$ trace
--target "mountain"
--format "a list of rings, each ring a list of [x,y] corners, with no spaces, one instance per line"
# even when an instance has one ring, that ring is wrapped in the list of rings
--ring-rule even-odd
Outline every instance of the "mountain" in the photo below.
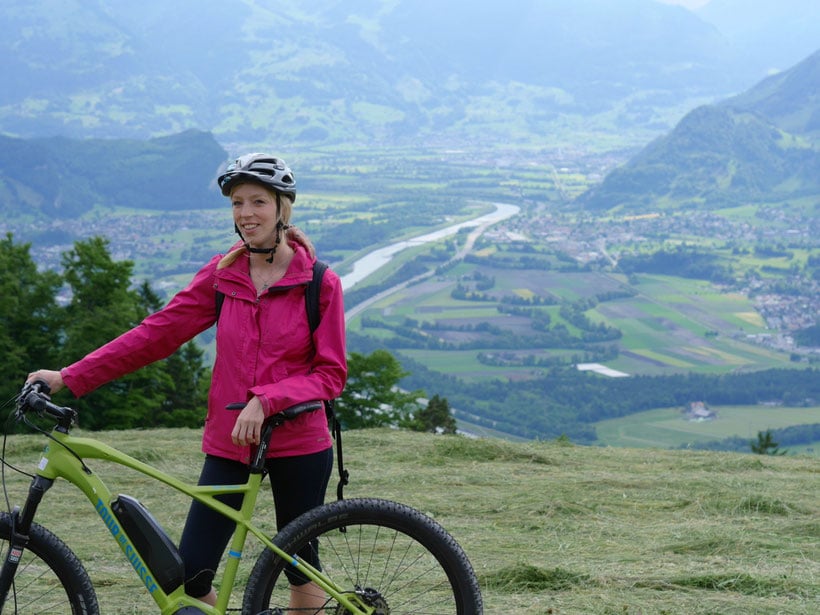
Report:
[[[208,185],[229,156],[210,134],[191,130],[175,135],[142,141],[126,139],[70,139],[63,137],[24,140],[0,135],[0,212],[18,217],[40,218],[44,216],[64,218],[77,217],[98,205],[161,209],[165,211],[214,207],[225,203],[215,186]]]
[[[580,196],[577,201],[587,208],[600,210],[617,208],[645,210],[676,206],[716,208],[751,202],[773,202],[820,194],[820,50],[792,68],[764,80],[746,92],[715,105],[699,107],[687,114],[670,133],[655,140],[625,165],[612,171],[603,182]]]
[[[752,112],[764,117],[774,125],[782,130],[806,137],[815,141],[820,141],[820,49],[812,55],[789,70],[774,75],[764,80],[750,90],[724,101],[721,106]]]
[[[685,9],[648,0],[514,0],[502,3],[479,0],[273,0],[230,0],[204,5],[197,0],[145,4],[119,0],[92,3],[75,0],[52,3],[7,0],[0,5],[3,88],[0,92],[0,132],[15,137],[144,138],[195,129],[212,132],[221,143],[309,144],[330,142],[389,143],[419,139],[500,143],[521,140],[540,141],[573,118],[603,115],[623,129],[660,122],[652,107],[676,108],[686,101],[723,98],[760,79],[772,62],[749,63],[717,28]],[[803,18],[818,31],[820,12],[816,7]],[[782,19],[772,18],[768,27],[779,33]]]

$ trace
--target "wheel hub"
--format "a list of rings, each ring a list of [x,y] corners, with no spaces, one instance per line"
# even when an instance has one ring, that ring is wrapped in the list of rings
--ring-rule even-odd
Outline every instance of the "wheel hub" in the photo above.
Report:
[[[384,598],[377,590],[370,588],[356,589],[356,594],[366,605],[376,608],[372,615],[390,615],[390,609],[387,602]],[[349,611],[342,605],[338,605],[334,611],[334,615],[349,615]]]

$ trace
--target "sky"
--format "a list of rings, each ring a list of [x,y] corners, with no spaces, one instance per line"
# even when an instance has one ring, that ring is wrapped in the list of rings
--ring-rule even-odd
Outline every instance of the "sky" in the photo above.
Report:
[[[692,9],[698,8],[708,3],[711,0],[658,0],[661,2],[668,4],[675,4],[683,6],[687,8]]]

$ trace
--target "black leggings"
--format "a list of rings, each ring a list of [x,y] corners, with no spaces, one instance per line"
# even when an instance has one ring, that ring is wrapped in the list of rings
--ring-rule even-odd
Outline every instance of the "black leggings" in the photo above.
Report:
[[[318,453],[300,456],[267,459],[266,466],[273,494],[277,531],[303,513],[323,503],[333,463],[332,447]],[[193,500],[181,538],[179,550],[185,565],[186,592],[193,597],[202,597],[210,591],[217,566],[235,528],[234,522],[199,502]],[[247,482],[249,471],[245,463],[207,455],[201,473],[198,485],[241,484]],[[226,494],[217,498],[236,509],[240,509],[242,494]],[[304,583],[305,579],[289,574],[291,583],[298,584]],[[303,555],[311,565],[318,566],[319,562],[307,554]]]

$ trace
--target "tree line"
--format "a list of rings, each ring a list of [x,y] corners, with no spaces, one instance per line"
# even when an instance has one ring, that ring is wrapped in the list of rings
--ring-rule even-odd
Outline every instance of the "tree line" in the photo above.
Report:
[[[610,378],[564,366],[553,367],[547,374],[536,378],[517,380],[494,379],[477,382],[469,382],[427,368],[424,364],[402,356],[401,361],[409,375],[400,382],[404,388],[425,386],[448,398],[456,418],[463,418],[474,424],[527,438],[548,439],[566,437],[576,443],[593,444],[597,441],[594,422],[621,417],[647,410],[666,407],[682,407],[692,401],[705,401],[711,405],[754,405],[766,402],[778,402],[785,406],[804,407],[816,405],[820,399],[820,369],[772,369],[747,373],[705,374],[688,373],[660,376],[635,376],[628,378]],[[366,350],[373,342],[362,336],[352,335],[348,345]],[[814,436],[808,426],[806,437]],[[800,432],[804,426],[795,426],[795,431]]]
[[[161,300],[146,281],[132,289],[133,262],[127,260],[115,262],[110,255],[107,241],[98,237],[78,242],[61,256],[62,272],[39,271],[30,254],[30,244],[15,244],[10,233],[0,243],[0,288],[4,297],[0,304],[0,349],[7,365],[0,386],[1,399],[12,399],[18,392],[29,372],[39,368],[55,368],[70,364],[139,323],[146,316],[161,307]],[[204,351],[194,342],[190,342],[169,357],[108,384],[73,403],[80,413],[81,427],[89,429],[125,429],[143,427],[181,427],[203,422],[211,370],[203,363]]]

